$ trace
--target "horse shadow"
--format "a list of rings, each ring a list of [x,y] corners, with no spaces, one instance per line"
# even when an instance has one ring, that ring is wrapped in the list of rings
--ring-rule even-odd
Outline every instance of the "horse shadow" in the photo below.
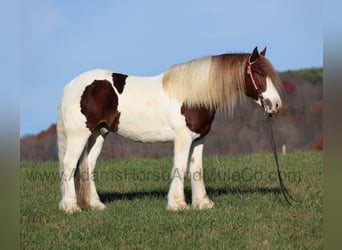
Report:
[[[167,192],[162,190],[152,190],[150,191],[143,191],[123,192],[100,192],[98,193],[101,201],[105,203],[108,203],[120,200],[133,200],[147,197],[151,197],[158,198],[165,197],[167,196]]]
[[[99,192],[99,196],[101,201],[105,203],[109,203],[120,200],[132,200],[149,197],[154,198],[164,198],[166,199],[168,192],[164,190],[149,190],[147,191],[120,192]],[[281,194],[281,189],[276,187],[272,188],[273,187],[231,187],[215,188],[207,187],[207,193],[209,197],[214,197],[224,195],[239,195],[256,193],[263,194]],[[189,203],[191,202],[191,190],[185,189],[184,194],[185,192],[186,202]]]

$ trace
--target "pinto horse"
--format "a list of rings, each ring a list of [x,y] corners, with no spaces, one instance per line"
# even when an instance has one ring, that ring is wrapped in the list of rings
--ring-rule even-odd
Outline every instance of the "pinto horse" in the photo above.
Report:
[[[94,70],[81,74],[64,87],[59,107],[57,127],[62,199],[59,204],[59,209],[71,213],[86,208],[104,209],[105,205],[100,200],[92,177],[94,172],[95,166],[106,136],[109,132],[113,132],[133,141],[146,142],[174,142],[174,157],[171,175],[171,182],[167,198],[167,209],[174,211],[188,208],[184,194],[184,176],[187,171],[191,179],[192,199],[192,207],[197,209],[212,208],[214,203],[208,198],[203,180],[202,167],[202,156],[204,140],[210,130],[217,108],[233,113],[237,98],[250,97],[270,114],[278,112],[282,105],[279,93],[279,77],[270,62],[265,58],[266,48],[259,53],[256,46],[252,53],[228,54],[207,57],[176,65],[171,67],[159,75],[151,77],[139,77],[116,73],[106,70]]]

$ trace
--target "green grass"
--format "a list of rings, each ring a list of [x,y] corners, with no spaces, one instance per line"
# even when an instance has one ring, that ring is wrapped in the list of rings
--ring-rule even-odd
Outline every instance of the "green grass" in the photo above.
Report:
[[[34,163],[22,162],[20,167],[21,181],[20,187],[21,201],[20,216],[21,228],[20,232],[21,248],[36,249],[62,249],[66,248],[101,249],[229,249],[245,248],[252,249],[319,249],[323,247],[323,237],[322,226],[323,222],[322,209],[323,184],[322,177],[322,152],[297,152],[284,156],[280,155],[280,163],[286,184],[293,196],[301,201],[290,207],[284,205],[275,174],[275,165],[271,154],[235,156],[205,157],[204,162],[204,172],[209,197],[216,203],[212,210],[190,210],[179,212],[170,212],[166,210],[166,197],[169,185],[169,176],[172,160],[168,158],[162,159],[140,159],[98,162],[95,176],[99,194],[107,206],[105,211],[86,210],[72,215],[61,213],[57,208],[60,197],[58,170],[58,163]],[[191,201],[190,185],[187,180],[186,187],[187,200]]]

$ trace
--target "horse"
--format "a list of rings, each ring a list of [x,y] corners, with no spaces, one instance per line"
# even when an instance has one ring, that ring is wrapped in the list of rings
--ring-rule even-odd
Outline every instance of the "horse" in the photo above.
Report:
[[[187,173],[190,177],[192,194],[191,207],[195,209],[209,209],[215,205],[208,197],[203,180],[202,159],[204,140],[209,132],[217,110],[221,109],[232,114],[238,98],[242,100],[250,98],[269,114],[277,113],[282,107],[280,82],[279,77],[269,60],[265,58],[266,48],[259,53],[256,46],[251,53],[236,53],[208,56],[172,66],[157,76],[141,77],[117,73],[107,70],[92,70],[79,75],[64,87],[58,108],[57,137],[62,200],[58,203],[60,210],[70,213],[89,208],[102,210],[107,207],[100,201],[94,181],[93,175],[97,159],[101,151],[106,135],[112,132],[131,140],[145,143],[162,142],[174,142],[173,166],[171,172],[171,181],[167,197],[167,210],[176,211],[191,208],[185,201],[184,188],[184,178]]]

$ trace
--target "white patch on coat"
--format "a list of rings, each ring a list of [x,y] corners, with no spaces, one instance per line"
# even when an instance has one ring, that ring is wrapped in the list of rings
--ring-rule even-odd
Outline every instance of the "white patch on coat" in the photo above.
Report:
[[[164,142],[173,141],[177,128],[182,128],[186,126],[184,117],[180,113],[181,104],[175,100],[166,95],[162,86],[162,79],[163,75],[159,75],[154,77],[140,77],[128,76],[126,79],[126,83],[122,95],[119,95],[118,108],[120,115],[118,129],[117,133],[133,141],[148,142]]]

